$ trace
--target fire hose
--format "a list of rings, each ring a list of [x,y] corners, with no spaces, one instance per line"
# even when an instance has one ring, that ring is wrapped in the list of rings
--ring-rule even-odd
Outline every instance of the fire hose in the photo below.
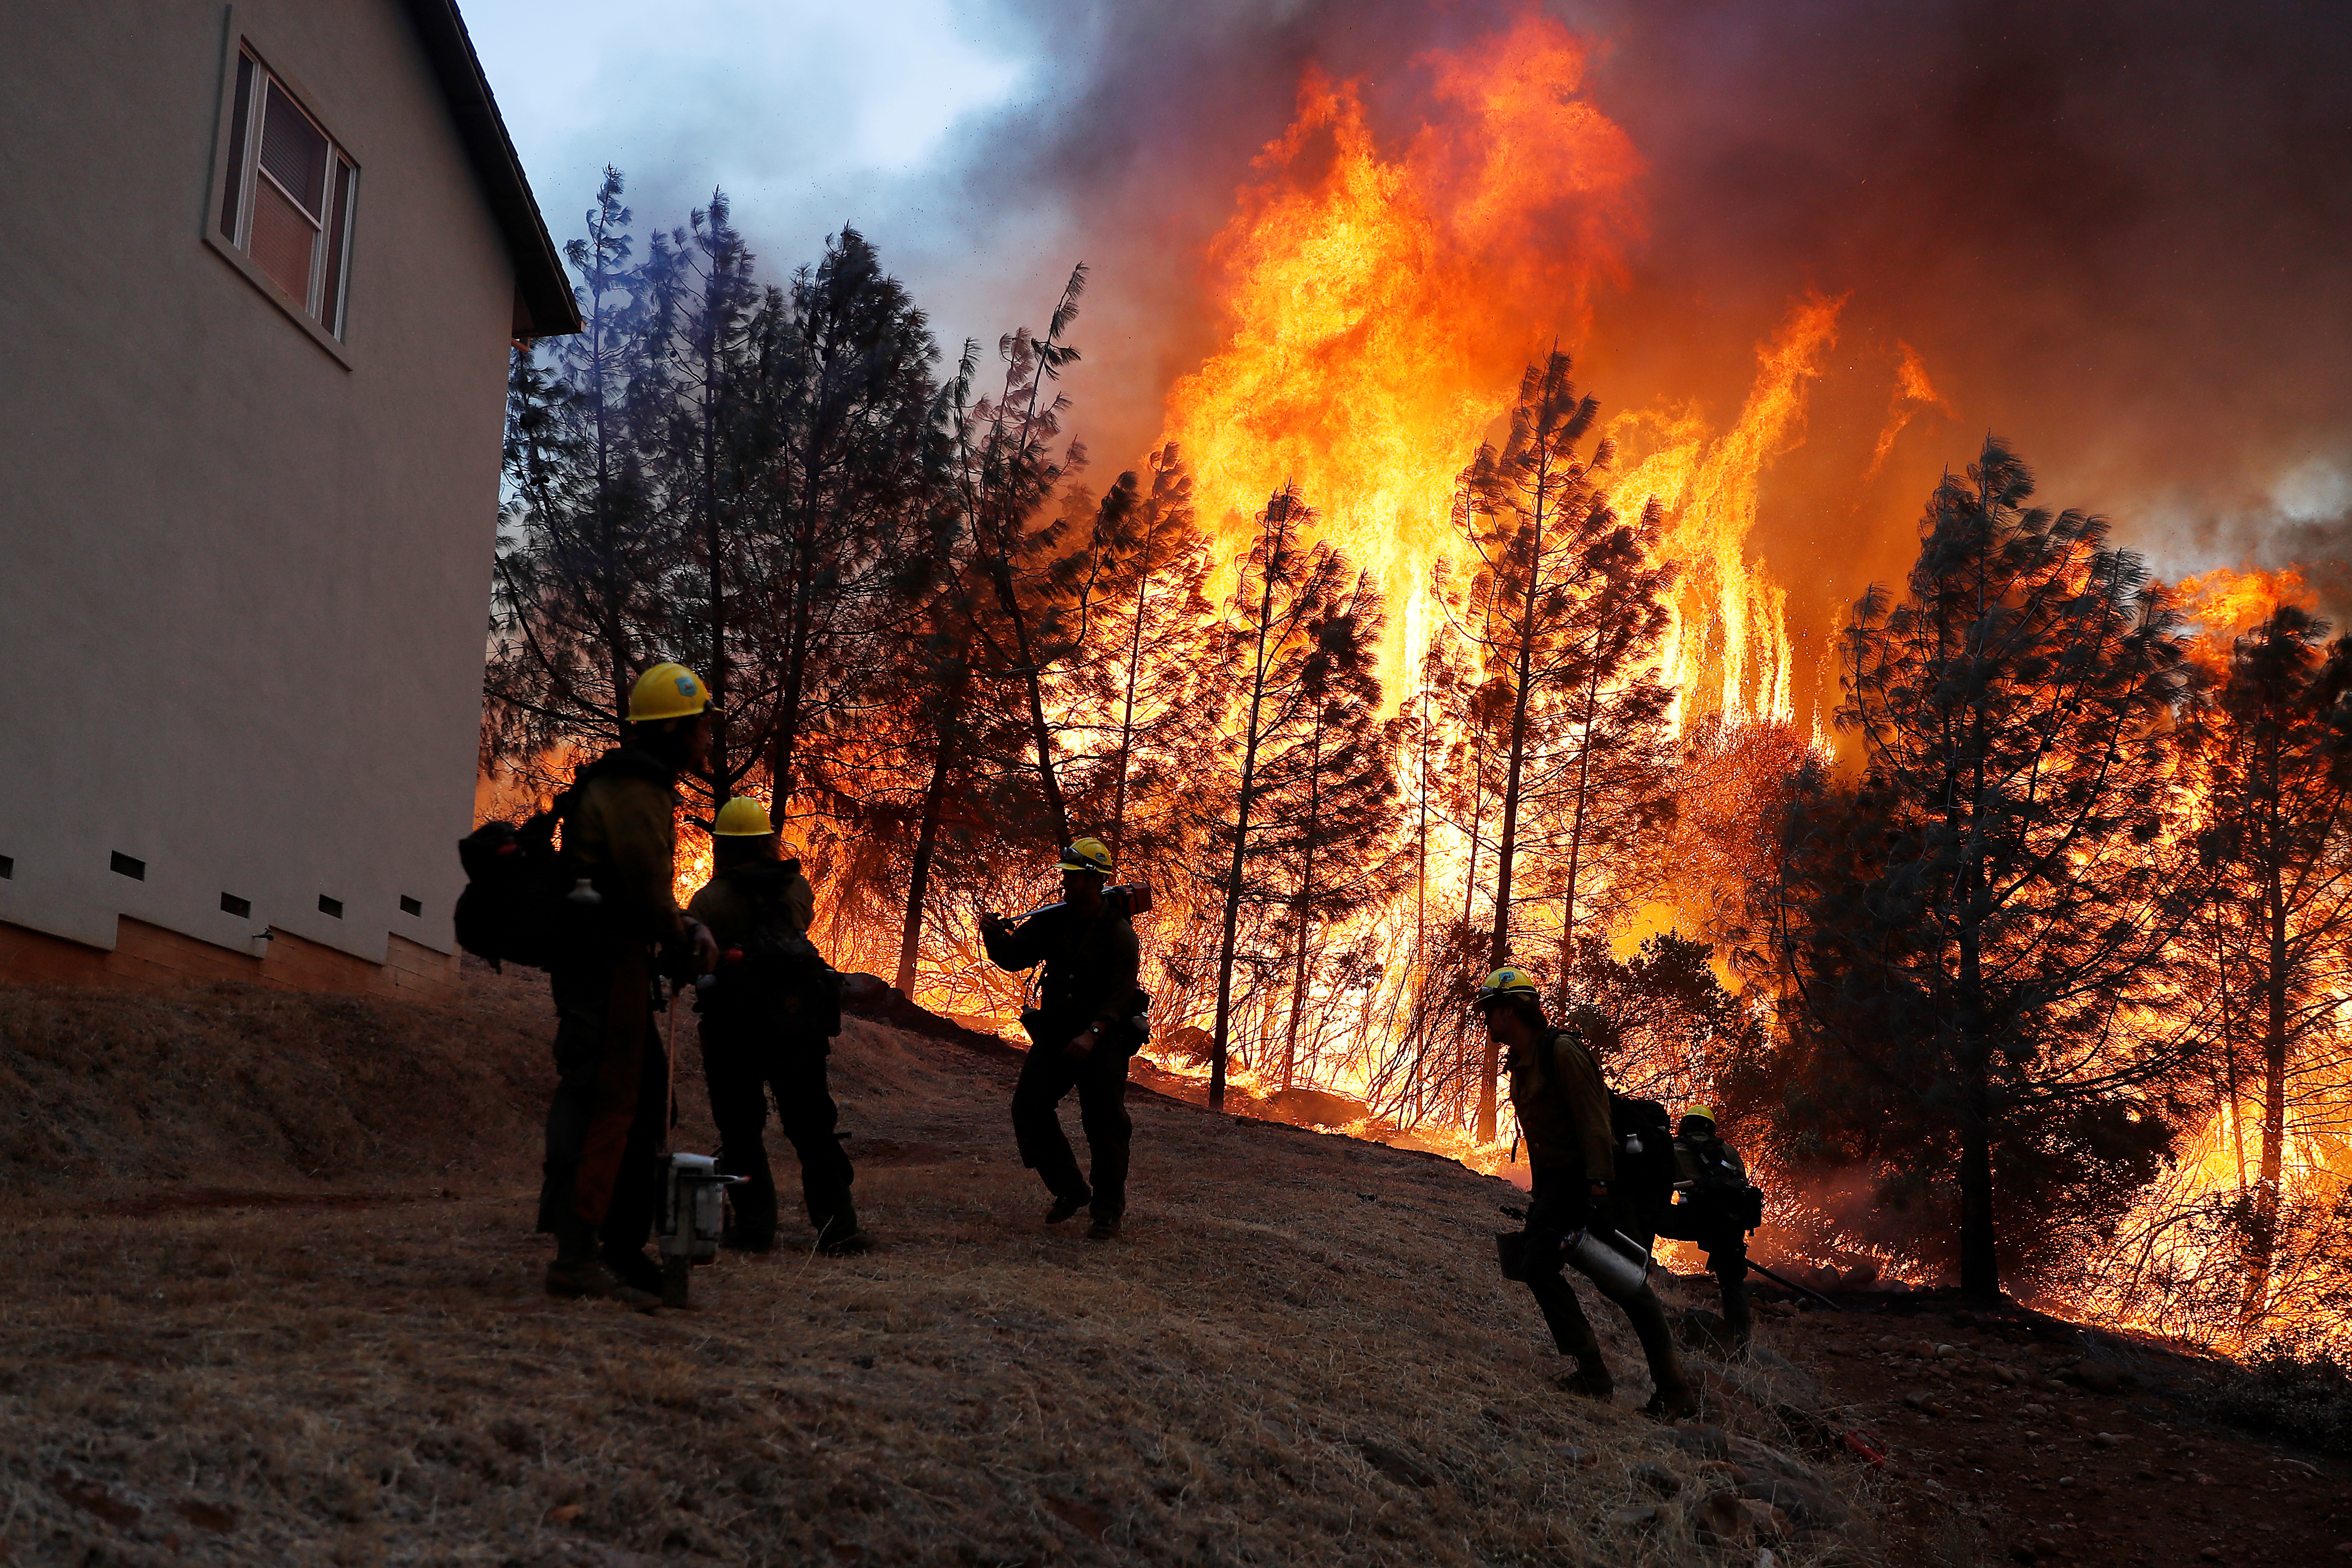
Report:
[[[1842,1306],[1821,1293],[1798,1284],[1770,1270],[1751,1258],[1745,1260],[1748,1268],[1786,1288],[1810,1297],[1834,1311],[1844,1311]]]

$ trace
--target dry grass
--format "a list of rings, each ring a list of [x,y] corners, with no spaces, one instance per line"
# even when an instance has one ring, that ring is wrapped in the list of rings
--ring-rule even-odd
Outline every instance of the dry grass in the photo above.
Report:
[[[855,1262],[788,1253],[698,1273],[696,1311],[652,1316],[550,1300],[538,1289],[544,1242],[530,1236],[529,1143],[544,1035],[530,1048],[486,1035],[423,1107],[376,1106],[412,1070],[381,1043],[414,1025],[378,1004],[373,1078],[335,1058],[343,1107],[268,1031],[281,998],[192,998],[169,1018],[127,1011],[179,1061],[204,1040],[232,1130],[205,1142],[207,1099],[164,1117],[194,1148],[172,1173],[206,1186],[226,1184],[207,1162],[215,1150],[265,1165],[278,1082],[310,1086],[317,1102],[281,1147],[311,1159],[337,1127],[409,1150],[329,1162],[350,1179],[336,1188],[278,1184],[342,1205],[156,1207],[153,1190],[80,1200],[20,1184],[0,1331],[0,1552],[11,1563],[1656,1563],[1724,1560],[1695,1544],[1687,1503],[1706,1489],[1698,1459],[1631,1406],[1647,1393],[1613,1311],[1597,1310],[1622,1384],[1616,1407],[1576,1402],[1525,1293],[1491,1268],[1491,1234],[1511,1190],[1448,1162],[1209,1114],[1141,1095],[1128,1236],[1108,1246],[1038,1225],[1045,1196],[1010,1149],[1010,1064],[854,1021],[835,1056],[863,1215],[885,1249]],[[1712,1363],[1723,1420],[1787,1446],[1764,1408],[1802,1400],[1802,1373]],[[103,1032],[102,1002],[0,998],[23,1082],[27,1016],[52,1050],[77,1027]],[[522,987],[481,977],[470,1015],[528,1036],[534,1004]],[[102,1165],[138,1133],[115,1112],[69,1119]],[[456,1023],[440,1021],[423,1071],[443,1073],[467,1055]],[[1834,1491],[1867,1512],[1852,1472],[1818,1460]],[[1672,1500],[1630,1473],[1648,1462],[1677,1479]],[[1611,1526],[1621,1506],[1661,1505],[1649,1526]],[[141,1072],[130,1040],[105,1047],[115,1075]],[[486,1156],[436,1173],[450,1150],[482,1142]],[[236,1039],[269,1061],[241,1079]],[[331,1034],[342,1012],[313,1002],[310,1016]]]
[[[511,1176],[537,1160],[533,1151],[514,1161],[543,1115],[552,1015],[541,984],[473,970],[462,1003],[443,1007],[354,996],[300,994],[225,983],[168,994],[52,986],[0,988],[0,1100],[14,1114],[0,1120],[0,1194],[58,1184],[363,1182],[414,1177],[492,1151]]]

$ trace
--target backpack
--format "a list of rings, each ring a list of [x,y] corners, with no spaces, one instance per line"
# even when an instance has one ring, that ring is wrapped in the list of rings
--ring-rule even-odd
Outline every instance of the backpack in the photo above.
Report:
[[[1739,1170],[1713,1153],[1723,1147],[1720,1139],[1676,1141],[1693,1154],[1698,1172],[1696,1189],[1687,1196],[1700,1217],[1722,1219],[1749,1231],[1762,1225],[1763,1194]]]
[[[721,967],[698,1007],[706,1012],[827,1040],[841,1033],[842,978],[808,938],[774,915],[787,878],[800,870],[797,859],[737,868],[726,875],[754,909],[751,928]]]
[[[1675,1176],[1673,1126],[1663,1105],[1658,1101],[1610,1093],[1612,1130],[1617,1141],[1615,1195],[1630,1210],[1648,1214],[1662,1212],[1671,1202]]]
[[[500,970],[506,963],[543,969],[552,967],[577,913],[567,899],[572,884],[554,843],[556,831],[573,799],[573,791],[565,791],[549,811],[538,813],[520,824],[490,821],[458,841],[457,850],[468,881],[453,910],[454,932],[461,947]]]

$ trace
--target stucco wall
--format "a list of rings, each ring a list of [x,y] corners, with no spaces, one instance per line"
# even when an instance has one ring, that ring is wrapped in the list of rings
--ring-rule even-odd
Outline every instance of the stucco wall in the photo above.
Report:
[[[459,874],[452,846],[468,826],[514,270],[407,15],[385,0],[84,0],[32,15],[0,61],[0,851],[15,867],[0,886],[0,920],[110,949],[118,914],[248,952],[249,934],[268,925],[380,963],[391,933],[446,952]],[[349,287],[346,367],[205,243],[226,39],[236,29],[295,80],[361,169]],[[145,861],[143,882],[109,871],[115,852]],[[249,918],[221,911],[224,891],[251,900]],[[320,912],[320,894],[342,900],[343,919]]]

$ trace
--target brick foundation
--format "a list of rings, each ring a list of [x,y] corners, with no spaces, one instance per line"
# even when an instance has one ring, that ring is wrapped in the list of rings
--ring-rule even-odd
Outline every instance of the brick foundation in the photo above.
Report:
[[[0,921],[0,984],[56,984],[162,990],[227,980],[292,991],[382,994],[426,1002],[447,1000],[457,988],[458,960],[397,935],[389,935],[387,962],[380,965],[273,928],[267,958],[258,958],[127,917],[121,917],[113,951],[99,949]]]

